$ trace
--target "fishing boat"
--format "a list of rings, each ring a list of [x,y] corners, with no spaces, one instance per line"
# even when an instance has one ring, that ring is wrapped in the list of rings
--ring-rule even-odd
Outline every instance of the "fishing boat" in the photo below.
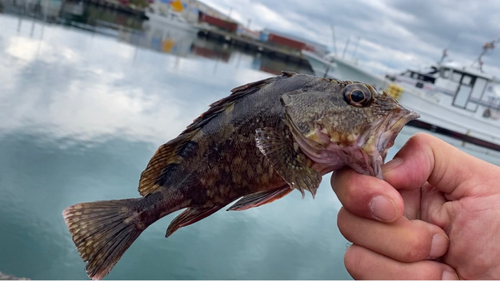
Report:
[[[307,59],[316,76],[321,77],[328,78],[334,78],[335,74],[337,74],[337,64],[333,61],[329,60],[328,58],[319,56],[319,55],[312,51],[302,50],[302,53]]]
[[[399,99],[400,103],[411,109],[419,112],[421,116],[418,122],[424,122],[431,125],[436,130],[445,130],[455,134],[470,137],[484,143],[486,147],[497,149],[500,144],[500,81],[492,75],[483,71],[481,57],[485,52],[476,60],[477,64],[469,66],[455,62],[443,62],[444,55],[440,62],[423,70],[414,70],[410,69],[396,75],[386,75],[388,79],[399,84],[403,89]]]

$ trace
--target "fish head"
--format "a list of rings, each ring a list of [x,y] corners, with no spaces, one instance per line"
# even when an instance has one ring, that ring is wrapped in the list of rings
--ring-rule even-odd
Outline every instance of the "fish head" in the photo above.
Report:
[[[327,85],[320,82],[321,86],[304,89],[300,93],[286,94],[280,98],[285,110],[285,117],[295,139],[301,149],[309,158],[315,162],[318,170],[323,173],[349,166],[357,172],[383,178],[381,168],[389,149],[394,143],[396,137],[406,123],[419,117],[419,114],[405,108],[385,92],[380,93],[372,86],[368,84],[357,82],[329,80]]]

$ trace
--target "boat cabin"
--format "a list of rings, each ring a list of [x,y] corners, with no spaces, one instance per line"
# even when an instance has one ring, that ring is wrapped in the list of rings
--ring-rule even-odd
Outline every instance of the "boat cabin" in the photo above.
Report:
[[[424,90],[429,91],[433,90],[436,79],[439,75],[439,70],[436,66],[431,66],[431,67],[422,71],[418,71],[409,69],[395,76],[387,75],[385,76],[392,81],[400,82],[401,83],[410,85],[413,87]]]
[[[453,106],[467,110],[472,112],[476,112],[479,106],[477,105],[490,106],[492,105],[483,99],[489,82],[491,81],[492,77],[472,68],[466,67],[458,67],[447,65],[443,65],[440,69],[439,74],[439,78],[434,82],[437,89],[446,94],[453,97],[452,104]]]
[[[434,84],[436,79],[435,74],[439,72],[438,71],[434,66],[434,71],[424,73],[417,71],[412,70],[408,70],[402,73],[401,76],[406,77],[421,81],[415,84],[415,87],[419,88],[423,88],[424,86],[423,82],[424,83],[429,83]]]

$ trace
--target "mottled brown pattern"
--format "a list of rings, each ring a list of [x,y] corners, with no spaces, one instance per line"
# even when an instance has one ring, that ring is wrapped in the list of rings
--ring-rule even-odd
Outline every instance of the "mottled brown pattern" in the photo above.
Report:
[[[186,209],[172,221],[167,230],[167,237],[180,228],[205,218],[237,199],[231,210],[243,210],[268,203],[287,195],[293,187],[301,191],[308,190],[314,195],[323,174],[347,165],[359,171],[374,175],[381,163],[368,163],[366,159],[379,159],[380,152],[377,146],[381,131],[390,129],[397,133],[402,125],[389,128],[389,120],[394,112],[401,111],[400,106],[388,96],[378,94],[371,86],[356,82],[332,80],[286,72],[280,76],[259,81],[235,88],[231,95],[212,104],[208,110],[190,124],[178,137],[159,147],[142,174],[139,184],[141,198],[83,203],[68,207],[63,214],[74,241],[84,261],[88,262],[86,270],[90,277],[99,279],[107,274],[125,251],[144,229],[162,217],[181,209]],[[370,100],[360,106],[346,97],[354,88],[370,95]],[[391,143],[390,139],[384,139],[384,143]],[[359,153],[370,156],[360,158]],[[368,141],[364,140],[365,136],[371,136]]]

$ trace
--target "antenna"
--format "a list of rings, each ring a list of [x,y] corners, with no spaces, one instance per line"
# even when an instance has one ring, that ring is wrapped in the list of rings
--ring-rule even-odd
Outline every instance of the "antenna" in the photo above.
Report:
[[[438,61],[438,66],[440,66],[443,62],[445,58],[448,54],[447,53],[447,48],[446,48],[444,49],[443,50],[442,56],[441,58],[439,62]]]
[[[486,54],[488,50],[492,50],[495,48],[496,44],[496,43],[500,41],[500,37],[499,39],[493,40],[490,42],[486,42],[483,46],[483,50],[476,60],[473,62],[471,66],[474,66],[477,61],[479,69],[482,73],[483,72],[482,67],[483,65],[482,56]]]
[[[331,25],[332,35],[333,44],[334,52],[335,56],[337,56],[336,41],[335,34],[334,25]]]

